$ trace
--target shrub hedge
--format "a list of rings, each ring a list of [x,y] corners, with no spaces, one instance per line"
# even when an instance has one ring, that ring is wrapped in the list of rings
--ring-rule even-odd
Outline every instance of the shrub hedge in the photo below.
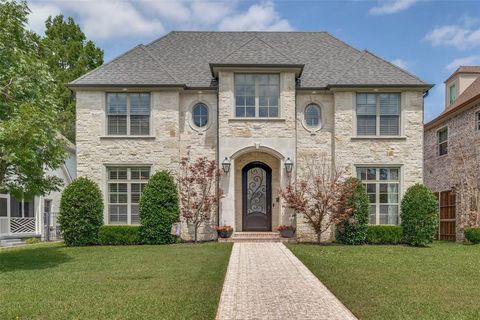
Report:
[[[466,228],[464,232],[465,237],[470,243],[475,244],[480,244],[480,227],[477,227],[473,228]]]
[[[59,221],[61,227],[64,243],[68,246],[80,246],[97,244],[98,240],[98,233],[99,229],[103,224],[103,203],[101,191],[95,182],[85,177],[81,177],[76,179],[64,189],[61,199]]]
[[[369,199],[365,189],[361,181],[355,178],[351,178],[346,183],[355,183],[356,185],[354,192],[347,202],[349,206],[351,205],[353,209],[352,217],[341,222],[337,225],[336,232],[336,240],[341,243],[355,245],[365,243],[367,234],[369,214]]]
[[[393,225],[369,225],[367,230],[366,241],[369,244],[401,244],[403,237],[403,231],[401,226]]]
[[[415,246],[424,246],[432,242],[438,226],[438,207],[436,198],[431,190],[422,184],[415,184],[407,189],[401,203],[401,224],[403,228],[404,239],[407,244]]]
[[[99,228],[98,244],[103,245],[137,245],[141,244],[140,236],[139,232],[140,228],[139,226],[129,226],[123,225],[119,226],[109,225],[105,225]]]
[[[141,223],[140,232],[140,238],[144,244],[162,244],[175,243],[176,237],[170,234],[172,224],[178,221],[179,217],[178,198],[177,188],[172,175],[166,171],[161,171],[155,173],[149,180],[145,187],[140,200],[140,219]]]

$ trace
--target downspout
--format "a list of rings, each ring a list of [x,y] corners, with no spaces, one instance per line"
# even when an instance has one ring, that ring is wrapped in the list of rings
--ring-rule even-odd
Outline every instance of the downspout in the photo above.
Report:
[[[219,80],[217,77],[217,88],[216,92],[217,94],[216,98],[217,102],[216,118],[216,150],[217,166],[220,171],[220,167],[221,167],[219,155]],[[216,225],[220,227],[220,220],[219,222],[220,216],[220,199],[217,204],[217,221]],[[217,192],[219,192],[220,188],[220,179],[218,179],[217,184]]]

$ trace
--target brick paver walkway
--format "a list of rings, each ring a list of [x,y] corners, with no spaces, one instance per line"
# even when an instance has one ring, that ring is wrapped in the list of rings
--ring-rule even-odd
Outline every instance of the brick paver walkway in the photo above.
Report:
[[[235,243],[233,247],[217,313],[217,319],[225,320],[232,319],[357,319],[282,243]]]

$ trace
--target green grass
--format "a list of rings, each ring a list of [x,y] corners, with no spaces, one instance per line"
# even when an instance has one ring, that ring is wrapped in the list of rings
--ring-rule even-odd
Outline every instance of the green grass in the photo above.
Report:
[[[325,246],[293,244],[287,246],[359,319],[480,319],[480,246],[475,246],[441,242],[437,242],[428,248],[417,248],[402,246]]]
[[[231,250],[231,244],[205,243],[203,244],[182,244],[162,246],[90,247],[68,248],[60,244],[52,245],[36,245],[28,248],[0,250],[0,319],[214,319]]]

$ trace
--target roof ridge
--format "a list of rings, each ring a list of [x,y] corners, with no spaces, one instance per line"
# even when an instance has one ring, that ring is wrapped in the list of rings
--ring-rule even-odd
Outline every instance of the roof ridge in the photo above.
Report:
[[[97,70],[110,64],[128,54],[139,48],[142,44],[140,44],[136,46],[114,58],[106,63],[103,64],[89,71],[83,75],[68,83],[66,84],[74,84],[86,77]]]
[[[251,36],[253,37],[249,39],[245,42],[236,48],[231,51],[231,52],[219,59],[220,60],[226,59],[232,55],[234,53],[243,47],[254,39],[256,38],[255,34],[254,36]]]
[[[387,60],[365,49],[364,51],[373,56],[383,61],[396,68],[404,73],[408,75],[425,84],[427,83],[423,81],[423,80],[409,72]]]
[[[335,84],[340,84],[339,81],[346,75],[348,71],[350,71],[353,66],[357,64],[360,59],[366,54],[366,50],[362,50],[364,51],[359,51],[357,52],[361,53],[357,59],[351,64],[345,67],[345,71],[341,74],[340,74],[338,78],[335,82]]]
[[[178,82],[176,83],[181,83],[177,78],[173,76],[165,66],[152,54],[151,53],[145,45],[141,44],[142,45],[138,45],[159,65],[174,81]]]
[[[356,48],[344,41],[332,35],[328,32],[327,31],[323,31],[318,33],[324,33],[331,38],[337,41],[338,41],[347,47],[348,47],[354,50],[359,53],[364,51],[366,50],[360,50]]]
[[[266,45],[279,53],[286,58],[290,60],[291,60],[292,63],[294,63],[293,59],[285,54],[283,52],[269,44],[267,42],[260,38],[255,34],[254,37],[256,38],[262,42]]]

